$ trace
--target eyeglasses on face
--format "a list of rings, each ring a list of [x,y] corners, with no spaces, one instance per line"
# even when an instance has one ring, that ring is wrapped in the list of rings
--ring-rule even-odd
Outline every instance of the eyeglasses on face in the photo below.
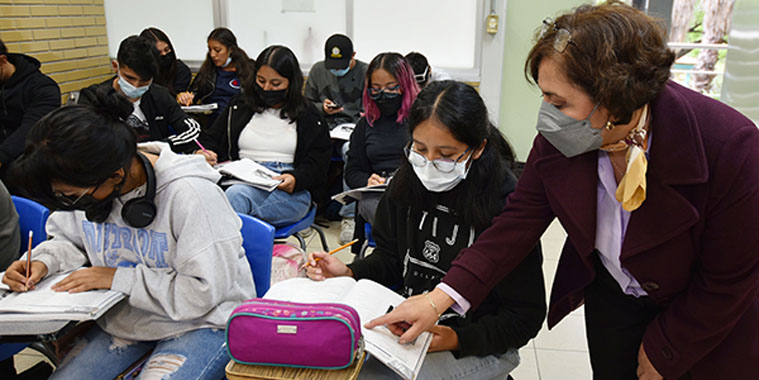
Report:
[[[558,53],[563,53],[568,45],[572,42],[571,33],[568,29],[564,28],[559,28],[556,24],[553,19],[549,17],[550,18],[545,18],[542,22],[541,31],[539,37],[541,39],[545,37],[549,34],[555,32],[553,43],[553,47]]]
[[[84,189],[79,195],[75,196],[70,195],[66,195],[57,190],[53,190],[53,194],[58,201],[65,207],[71,207],[77,204],[85,195],[89,194],[93,194],[99,189],[100,183],[97,186]]]
[[[408,144],[404,149],[405,154],[410,164],[417,167],[425,167],[429,162],[439,171],[443,173],[449,173],[454,171],[456,163],[457,163],[468,153],[470,149],[469,147],[458,157],[454,160],[442,158],[429,161],[425,156],[413,149],[413,144]]]
[[[383,88],[377,88],[369,87],[369,97],[374,100],[377,100],[384,96],[386,98],[394,98],[400,96],[400,84],[396,84],[396,85]]]

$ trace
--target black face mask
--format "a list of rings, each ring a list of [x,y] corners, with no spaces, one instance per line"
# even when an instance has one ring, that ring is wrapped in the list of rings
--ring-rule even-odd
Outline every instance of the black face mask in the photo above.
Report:
[[[126,175],[121,182],[115,186],[112,192],[105,198],[101,200],[97,200],[90,195],[86,195],[74,206],[85,211],[85,215],[88,221],[96,223],[102,223],[107,219],[111,212],[113,201],[120,196],[121,189],[126,179]],[[84,207],[80,208],[78,207],[84,198],[90,198]]]
[[[385,94],[382,94],[379,99],[376,99],[375,102],[380,111],[383,116],[391,116],[396,115],[400,108],[402,104],[402,96],[396,96],[391,98],[385,97]]]
[[[58,210],[68,211],[79,210],[85,211],[85,215],[88,221],[99,223],[105,222],[110,213],[112,208],[113,200],[120,196],[121,190],[126,180],[126,176],[124,176],[121,182],[116,185],[111,193],[105,198],[101,200],[96,199],[90,194],[86,194],[79,198],[76,202],[69,204],[64,204],[59,201]],[[92,192],[96,192],[100,184]]]
[[[172,50],[172,52],[165,55],[160,56],[158,62],[161,69],[165,70],[170,68],[172,64],[176,61],[176,56],[174,52]]]
[[[280,104],[284,103],[287,93],[287,89],[277,90],[264,90],[256,81],[255,86],[255,90],[258,95],[265,104],[270,107]]]

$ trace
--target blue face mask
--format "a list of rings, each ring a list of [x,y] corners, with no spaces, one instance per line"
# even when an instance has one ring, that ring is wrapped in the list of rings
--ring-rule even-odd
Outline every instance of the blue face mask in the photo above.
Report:
[[[230,64],[232,60],[231,55],[229,56],[228,57],[225,62],[225,63],[220,67],[225,68]]]
[[[124,77],[119,74],[118,83],[120,88],[124,95],[131,99],[136,99],[141,97],[146,92],[149,90],[150,84],[140,87],[136,87],[127,81]]]
[[[350,65],[349,65],[344,69],[340,70],[334,69],[330,69],[330,72],[334,75],[338,77],[342,77],[346,75],[350,70]]]

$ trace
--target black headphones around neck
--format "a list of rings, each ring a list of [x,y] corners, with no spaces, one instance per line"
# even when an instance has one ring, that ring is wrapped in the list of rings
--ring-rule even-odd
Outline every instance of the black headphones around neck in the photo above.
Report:
[[[157,210],[154,199],[156,191],[156,182],[154,169],[148,158],[139,152],[137,154],[145,170],[147,181],[147,193],[143,196],[134,198],[126,202],[123,206],[121,212],[122,219],[130,226],[136,228],[142,228],[152,223],[156,215]]]

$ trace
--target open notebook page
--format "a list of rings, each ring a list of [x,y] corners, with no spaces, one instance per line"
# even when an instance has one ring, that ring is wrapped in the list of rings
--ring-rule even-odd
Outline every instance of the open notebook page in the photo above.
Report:
[[[412,343],[402,345],[397,342],[399,338],[383,326],[367,329],[362,326],[362,333],[365,337],[366,349],[379,360],[406,379],[413,379],[418,375],[431,340],[431,335],[426,332],[422,334]],[[406,299],[385,287],[371,280],[361,279],[351,290],[342,301],[357,310],[363,324],[386,313],[390,305],[395,307]]]
[[[322,281],[314,281],[307,278],[295,278],[276,283],[269,289],[263,298],[284,301],[306,303],[339,303],[340,301],[357,282],[349,277],[338,277]]]
[[[92,290],[79,293],[55,292],[50,288],[71,273],[62,273],[50,276],[39,283],[34,290],[22,293],[7,292],[0,302],[0,321],[21,320],[25,321],[38,320],[80,320],[95,319],[125,297],[123,293],[110,290]]]

